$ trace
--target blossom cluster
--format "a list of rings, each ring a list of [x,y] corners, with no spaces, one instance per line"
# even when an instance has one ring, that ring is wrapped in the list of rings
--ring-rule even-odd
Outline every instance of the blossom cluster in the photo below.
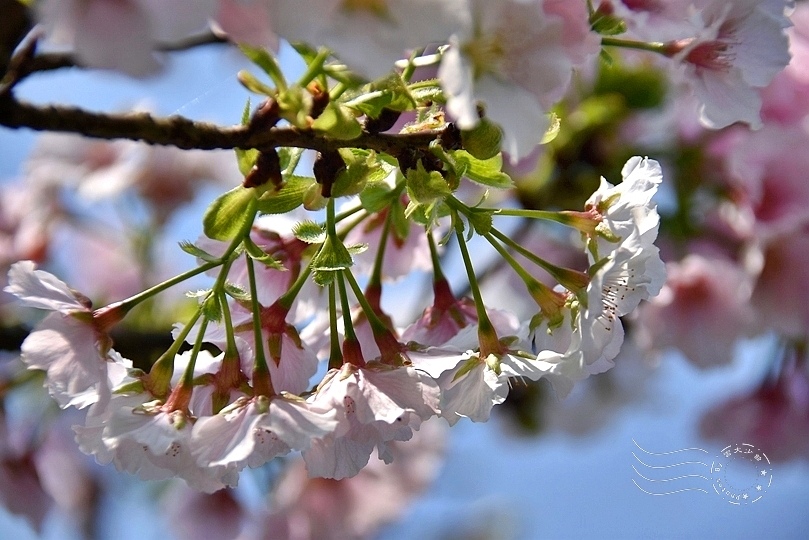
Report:
[[[493,405],[505,400],[511,377],[548,378],[565,395],[576,381],[609,368],[624,336],[620,318],[660,290],[665,274],[654,242],[659,222],[651,198],[662,178],[658,164],[648,159],[635,157],[626,164],[623,183],[614,186],[605,180],[575,219],[588,231],[584,236],[591,267],[585,272],[557,269],[568,285],[552,290],[535,281],[528,284],[542,309],[530,324],[505,313],[488,313],[472,300],[454,298],[444,277],[437,277],[434,304],[417,320],[401,331],[384,324],[369,298],[373,293],[353,290],[359,304],[343,313],[342,329],[332,324],[330,341],[342,345],[330,351],[329,369],[313,389],[309,385],[318,368],[318,342],[322,334],[310,332],[297,313],[298,305],[323,301],[322,291],[309,289],[289,304],[289,280],[304,281],[327,247],[307,261],[303,242],[289,231],[268,228],[274,220],[257,220],[245,242],[254,242],[264,256],[274,255],[281,266],[266,266],[256,272],[250,253],[227,250],[217,261],[226,268],[228,289],[205,292],[197,318],[176,330],[178,346],[186,339],[194,348],[182,353],[170,349],[145,375],[114,351],[108,331],[129,309],[125,301],[92,311],[86,298],[27,260],[12,265],[7,289],[26,305],[52,311],[23,343],[23,360],[32,368],[47,370],[47,389],[61,406],[87,409],[85,424],[75,428],[81,450],[148,480],[179,476],[200,490],[213,491],[237,482],[238,472],[294,450],[301,451],[311,475],[338,479],[358,474],[376,448],[380,460],[390,461],[389,443],[410,439],[421,423],[438,414],[452,424],[462,417],[486,421]],[[401,245],[397,256],[417,265],[418,243],[437,249],[428,231],[416,242]],[[394,247],[395,240],[376,237],[375,253]],[[356,285],[353,276],[340,269],[335,279]],[[216,356],[200,348],[202,341],[215,345],[221,352]],[[323,304],[315,310],[337,316],[338,312]],[[455,237],[468,257],[463,232]],[[474,210],[455,200],[471,217]],[[211,308],[221,311],[218,319],[210,315]],[[226,290],[234,297],[222,303]]]

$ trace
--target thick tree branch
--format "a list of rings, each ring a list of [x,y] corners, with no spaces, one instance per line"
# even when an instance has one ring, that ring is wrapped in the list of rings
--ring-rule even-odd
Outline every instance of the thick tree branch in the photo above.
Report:
[[[182,149],[228,149],[237,148],[267,150],[278,147],[299,147],[324,152],[345,147],[369,149],[398,156],[404,153],[427,149],[430,143],[440,137],[444,130],[434,130],[416,133],[400,134],[372,134],[365,132],[357,138],[349,140],[336,140],[314,132],[287,127],[258,130],[239,125],[225,126],[191,120],[182,116],[156,117],[144,112],[120,114],[97,113],[74,107],[55,105],[40,106],[18,100],[11,94],[0,99],[0,124],[12,128],[25,127],[36,130],[75,133],[94,138],[139,140],[151,144],[175,146]]]

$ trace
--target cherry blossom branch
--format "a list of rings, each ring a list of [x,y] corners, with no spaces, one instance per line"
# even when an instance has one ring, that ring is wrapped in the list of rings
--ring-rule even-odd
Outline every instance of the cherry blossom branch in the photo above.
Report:
[[[51,71],[66,68],[76,67],[88,69],[72,53],[64,52],[50,52],[38,54],[32,58],[23,67],[21,71],[22,76],[26,77],[35,73]],[[226,38],[212,33],[201,33],[176,42],[159,44],[153,49],[158,52],[179,52],[202,46],[216,44],[226,44],[231,42]]]
[[[231,149],[235,148],[267,150],[279,147],[295,147],[327,152],[345,148],[359,148],[383,152],[396,156],[415,149],[428,150],[430,142],[439,139],[445,128],[414,133],[395,134],[372,134],[365,132],[351,140],[336,140],[308,130],[301,130],[291,127],[280,127],[267,130],[259,130],[242,125],[222,126],[207,122],[195,121],[181,116],[157,117],[145,112],[116,114],[98,113],[71,106],[51,105],[39,106],[8,96],[0,97],[0,125],[12,128],[25,127],[36,130],[75,133],[94,138],[139,140],[151,144],[174,146],[183,149]]]

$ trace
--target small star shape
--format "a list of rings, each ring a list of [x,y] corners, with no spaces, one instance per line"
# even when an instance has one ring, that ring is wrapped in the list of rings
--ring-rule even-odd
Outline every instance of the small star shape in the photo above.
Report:
[[[761,485],[757,485],[756,488],[757,491],[761,491],[762,490],[762,486]]]
[[[766,476],[767,472],[766,470],[761,470],[760,473],[761,476]]]
[[[742,497],[744,499],[750,498],[749,497],[749,495],[745,493]]]

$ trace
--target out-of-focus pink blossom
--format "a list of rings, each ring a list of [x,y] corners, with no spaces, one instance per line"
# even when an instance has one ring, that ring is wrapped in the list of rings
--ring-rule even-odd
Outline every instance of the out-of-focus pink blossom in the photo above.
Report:
[[[201,538],[214,538],[224,540],[230,540],[237,537],[243,529],[247,511],[234,495],[234,490],[225,489],[209,494],[193,490],[182,484],[174,484],[171,490],[166,493],[162,505],[168,517],[167,521],[177,540],[197,540]]]
[[[752,276],[729,260],[692,254],[679,262],[666,264],[667,281],[659,295],[640,307],[635,321],[637,325],[637,338],[643,349],[661,351],[669,347],[677,348],[698,367],[707,368],[729,363],[733,358],[735,345],[738,339],[750,335],[754,329],[755,314],[749,303],[752,286]]]
[[[53,501],[44,490],[35,464],[33,451],[24,444],[14,444],[13,437],[8,428],[5,415],[0,410],[0,504],[12,513],[24,516],[36,531],[40,531],[44,520],[52,505]]]
[[[532,152],[541,140],[548,123],[546,112],[566,91],[575,66],[598,52],[598,37],[569,19],[570,9],[555,2],[503,0],[469,0],[465,26],[450,38],[450,47],[444,54],[438,74],[447,99],[447,111],[461,129],[469,129],[478,124],[478,101],[484,101],[487,116],[500,125],[504,132],[502,148],[515,163]]]
[[[215,0],[47,0],[37,6],[40,22],[45,26],[48,38],[56,44],[69,47],[77,56],[82,63],[92,67],[120,70],[134,76],[144,76],[155,72],[160,65],[152,50],[159,44],[179,40],[195,32],[206,30],[208,17],[213,13]]]
[[[432,269],[428,240],[423,226],[411,221],[406,238],[400,238],[392,229],[388,235],[382,266],[382,272],[383,278],[394,280],[400,279],[408,275],[413,271],[426,271]],[[355,265],[352,270],[359,273],[370,274],[374,265],[376,255],[381,248],[380,242],[385,220],[388,219],[388,212],[382,212],[351,230],[346,237],[346,244],[368,244],[369,249],[354,256]]]
[[[75,188],[80,196],[92,201],[119,195],[126,190],[132,190],[150,205],[156,224],[163,225],[178,207],[191,201],[204,181],[233,187],[238,184],[240,177],[233,153],[224,151],[183,150],[164,146],[153,146],[131,141],[99,141],[71,135],[49,133],[40,137],[35,148],[25,165],[25,174],[29,181],[39,185]]]
[[[759,131],[748,135],[733,148],[727,160],[732,184],[738,191],[735,195],[735,203],[741,207],[749,206],[754,220],[752,234],[758,239],[766,240],[794,230],[809,222],[809,185],[806,181],[806,172],[809,168],[809,155],[804,152],[795,152],[793,148],[809,145],[809,133],[797,127],[784,127],[769,126]]]
[[[789,125],[801,123],[809,113],[809,5],[799,2],[795,7],[790,17],[794,26],[787,30],[789,38],[789,49],[792,57],[789,64],[783,71],[776,75],[771,84],[762,91],[762,117],[765,122],[772,121],[785,125]]]
[[[771,460],[780,461],[809,457],[809,379],[803,366],[786,366],[776,380],[765,381],[761,386],[748,394],[733,398],[707,411],[700,422],[700,431],[703,437],[721,441],[745,441],[763,449]]]
[[[258,47],[266,47],[277,53],[279,45],[279,40],[273,28],[272,19],[268,6],[269,2],[265,0],[218,0],[218,9],[214,18],[216,24],[232,41]]]
[[[411,501],[426,489],[437,473],[443,455],[446,428],[441,422],[432,419],[422,424],[421,430],[413,434],[413,438],[406,443],[390,442],[389,448],[393,461],[389,464],[374,460],[355,476],[341,480],[308,477],[302,461],[293,462],[280,481],[258,523],[243,534],[241,540],[288,538],[302,540],[342,540],[348,538],[372,538],[382,526],[403,515]]]
[[[809,330],[809,298],[805,284],[809,282],[809,225],[791,234],[780,236],[754,249],[760,250],[761,270],[757,277],[753,291],[751,301],[757,313],[760,322],[784,335],[796,338],[805,338]]]
[[[784,0],[732,0],[702,0],[694,29],[696,37],[670,43],[670,53],[678,63],[686,81],[690,84],[700,101],[700,117],[704,125],[716,130],[738,121],[746,122],[754,128],[761,127],[760,113],[761,101],[759,90],[768,85],[775,75],[789,63],[788,40],[784,30],[790,24],[785,12],[788,2]]]

